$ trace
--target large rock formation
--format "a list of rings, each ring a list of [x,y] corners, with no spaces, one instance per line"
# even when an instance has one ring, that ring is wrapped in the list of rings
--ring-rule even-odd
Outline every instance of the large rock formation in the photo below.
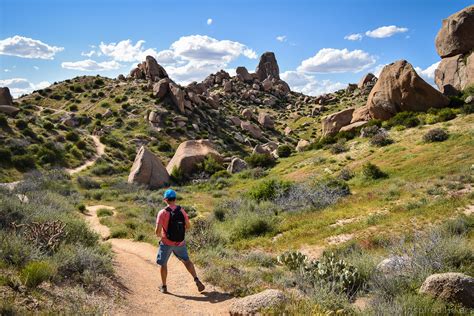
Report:
[[[433,274],[426,278],[420,289],[420,293],[429,295],[441,299],[452,302],[461,303],[467,307],[474,308],[474,278],[461,273],[448,272],[448,273]]]
[[[261,81],[265,80],[268,77],[278,79],[280,79],[279,74],[279,68],[276,59],[275,54],[272,52],[265,52],[260,58],[259,64],[258,65],[256,69],[256,72],[257,78]]]
[[[174,83],[170,83],[169,86],[170,95],[173,102],[180,112],[180,113],[184,114],[185,112],[185,94],[183,90],[176,84]]]
[[[172,81],[168,78],[165,78],[158,81],[158,82],[153,85],[153,93],[154,97],[161,99],[162,98],[168,93],[169,89],[169,85],[171,82]]]
[[[404,111],[425,111],[431,108],[438,108],[445,107],[449,104],[449,100],[420,77],[411,65],[405,60],[400,60],[384,67],[377,82],[370,93],[367,102],[367,106],[371,117],[375,119],[387,120],[399,112]]]
[[[257,139],[259,139],[262,137],[262,133],[261,129],[257,126],[249,122],[243,121],[241,123],[241,129],[248,132],[253,137]]]
[[[10,93],[10,91],[8,87],[0,87],[0,105],[10,105],[10,107],[13,103],[13,99]]]
[[[352,117],[354,110],[353,108],[349,108],[329,115],[322,119],[322,132],[323,136],[331,136],[337,134],[341,128],[351,123]]]
[[[436,48],[438,53],[442,58],[454,56],[459,54],[463,54],[470,51],[474,48],[474,4],[454,14],[443,20],[441,28],[437,35],[435,42]]]
[[[258,116],[258,121],[264,128],[273,129],[274,127],[274,120],[271,115],[265,112],[260,112]]]
[[[146,79],[153,82],[157,82],[164,78],[169,78],[165,70],[162,66],[158,64],[155,58],[151,56],[146,56],[145,62],[138,64],[136,68],[132,69],[129,75],[131,78],[138,79]]]
[[[446,95],[455,95],[470,85],[474,84],[474,52],[469,55],[464,55],[460,54],[455,56],[443,58],[435,72],[435,82],[442,93]]]
[[[214,148],[212,144],[209,140],[190,140],[184,142],[180,144],[171,160],[168,164],[166,168],[169,174],[171,174],[174,168],[179,168],[183,172],[188,175],[192,174],[195,170],[196,166],[204,160],[207,156],[211,156],[221,163],[222,157]]]
[[[128,180],[129,183],[136,183],[145,185],[151,188],[158,188],[163,186],[169,183],[169,174],[161,162],[153,153],[149,151],[146,147],[142,146],[137,154],[129,175]]]
[[[262,292],[255,294],[239,299],[232,303],[229,311],[230,315],[257,315],[260,310],[264,308],[268,308],[275,307],[285,302],[286,298],[285,294],[282,291],[273,289],[267,289]]]
[[[243,82],[250,83],[253,81],[253,78],[245,67],[241,66],[236,68],[236,74],[238,79]]]
[[[443,25],[438,34],[435,43],[439,55],[443,58],[435,72],[435,82],[440,90],[447,95],[455,95],[470,85],[474,84],[474,6],[470,6],[452,15],[443,21]]]

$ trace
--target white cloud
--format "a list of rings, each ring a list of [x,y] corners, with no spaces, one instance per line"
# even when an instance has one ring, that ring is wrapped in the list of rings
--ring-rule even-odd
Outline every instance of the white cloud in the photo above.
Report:
[[[11,70],[6,68],[5,67],[4,72],[11,72]]]
[[[339,82],[334,82],[330,80],[317,80],[315,76],[300,72],[296,71],[287,71],[280,74],[280,77],[289,84],[292,90],[303,93],[308,95],[315,96],[335,91],[343,88],[347,85]]]
[[[208,18],[207,21],[207,25],[211,25],[213,23],[213,19],[212,18]]]
[[[277,41],[281,42],[285,42],[287,40],[287,36],[285,35],[279,35],[281,36],[277,36],[276,39]]]
[[[20,57],[25,58],[49,59],[53,59],[56,53],[60,52],[65,49],[62,47],[51,46],[38,40],[33,39],[16,35],[16,36],[7,38],[0,41],[0,54]]]
[[[74,70],[87,71],[103,71],[114,70],[119,69],[122,65],[115,61],[97,62],[93,60],[89,59],[85,60],[73,62],[63,62],[61,65],[62,68]]]
[[[88,52],[81,52],[81,56],[89,57],[89,58],[95,55],[100,56],[102,55],[102,53],[94,50],[92,50]]]
[[[256,52],[249,48],[245,45],[238,42],[227,40],[218,40],[205,35],[191,35],[189,36],[184,36],[171,44],[170,48],[176,55],[185,60],[192,61],[196,61],[219,62],[228,63],[242,55],[248,58],[254,59],[257,58]]]
[[[327,73],[358,72],[367,68],[374,64],[376,60],[375,57],[361,50],[356,50],[350,51],[346,49],[323,48],[314,56],[308,59],[302,61],[301,65],[296,69],[300,72]]]
[[[385,38],[390,37],[398,33],[403,33],[408,31],[408,28],[402,27],[398,27],[394,25],[390,25],[392,26],[383,26],[370,31],[367,31],[365,34],[370,37],[375,38]]]
[[[111,57],[116,61],[122,62],[126,62],[143,61],[148,54],[153,56],[157,54],[156,50],[152,49],[146,49],[142,46],[145,42],[144,40],[140,40],[133,44],[131,40],[127,39],[128,40],[123,40],[117,43],[111,43],[107,44],[102,42],[100,43],[99,48],[101,53],[106,56]]]
[[[34,66],[33,67],[35,70],[39,70],[39,67],[38,66]]]
[[[36,84],[30,82],[24,78],[13,78],[9,79],[0,80],[0,86],[5,86],[9,88],[12,95],[15,98],[22,95],[33,91],[34,90],[42,89],[47,87],[51,85],[48,81],[43,81]]]
[[[419,67],[414,67],[415,71],[427,82],[432,85],[434,85],[435,70],[437,69],[440,63],[441,62],[437,62],[424,69],[423,69]]]
[[[362,40],[363,36],[363,35],[359,33],[355,33],[355,34],[346,35],[344,38],[344,39],[352,41],[358,41]]]

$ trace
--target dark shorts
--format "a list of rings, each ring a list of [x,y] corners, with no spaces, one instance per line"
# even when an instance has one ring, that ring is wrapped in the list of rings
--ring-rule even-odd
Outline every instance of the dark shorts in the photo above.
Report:
[[[161,242],[160,243],[157,256],[156,263],[161,266],[166,265],[168,261],[171,254],[172,252],[179,260],[184,261],[189,261],[189,258],[186,245],[180,246],[170,246],[166,245]]]

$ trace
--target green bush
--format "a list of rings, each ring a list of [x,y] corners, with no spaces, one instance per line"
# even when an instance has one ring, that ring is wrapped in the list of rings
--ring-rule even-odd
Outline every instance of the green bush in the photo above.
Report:
[[[276,227],[276,224],[274,218],[267,214],[267,215],[260,214],[256,212],[243,211],[237,214],[231,223],[230,230],[230,239],[236,241],[234,240],[244,239],[261,236],[274,231]]]
[[[72,131],[68,131],[70,132],[67,132],[65,138],[69,141],[73,142],[77,142],[79,140],[79,136],[76,132]]]
[[[16,121],[15,125],[18,129],[22,130],[27,128],[28,127],[28,123],[25,121],[21,119],[20,119]]]
[[[220,178],[230,178],[231,176],[231,174],[226,170],[222,170],[218,171],[211,176],[211,180],[216,180]]]
[[[247,194],[249,197],[256,201],[272,200],[276,198],[278,195],[282,194],[286,191],[291,187],[291,183],[282,181],[275,180],[271,179],[273,180],[268,180],[260,182],[248,191]]]
[[[253,153],[253,154],[245,158],[245,160],[250,167],[254,168],[259,167],[263,168],[267,168],[271,167],[275,165],[275,161],[271,155],[269,154],[265,154]]]
[[[421,123],[417,116],[417,113],[404,111],[398,113],[387,121],[386,122],[387,126],[391,127],[398,126],[403,126],[409,128],[418,126]]]
[[[77,181],[80,187],[86,189],[95,189],[100,188],[100,183],[89,177],[85,176],[79,176],[77,179]]]
[[[0,261],[14,266],[20,268],[24,266],[29,262],[41,258],[42,256],[38,249],[34,246],[22,238],[14,234],[10,234],[5,231],[0,231]]]
[[[5,115],[1,114],[0,115],[0,127],[6,128],[9,127],[8,121]]]
[[[209,156],[205,157],[204,161],[198,165],[198,170],[202,170],[203,171],[209,175],[212,175],[219,171],[224,170],[224,169],[223,165],[212,156]]]
[[[45,128],[47,130],[53,130],[54,128],[54,124],[48,121],[43,124],[43,128]]]
[[[84,204],[80,204],[78,205],[78,209],[81,213],[85,213],[86,209],[86,206]]]
[[[0,164],[5,165],[7,165],[11,163],[12,159],[12,154],[10,150],[11,149],[5,148],[0,148]]]
[[[170,180],[174,183],[180,185],[184,184],[188,179],[187,177],[181,168],[175,166],[172,170],[171,174],[170,175]]]
[[[172,151],[172,147],[168,142],[162,141],[158,144],[157,148],[159,151],[164,152],[168,152]]]
[[[219,237],[215,231],[211,221],[206,219],[199,218],[193,221],[193,228],[187,234],[187,244],[189,248],[193,251],[197,251],[208,248],[212,248],[218,245],[220,241]]]
[[[75,104],[73,104],[69,106],[69,110],[72,112],[74,112],[78,111],[78,106]]]
[[[448,132],[443,129],[439,128],[429,130],[425,135],[424,133],[423,140],[426,142],[441,142],[446,140],[450,137],[449,136]]]
[[[370,138],[370,143],[371,145],[381,147],[389,145],[393,143],[393,140],[385,133],[378,133],[376,134]]]
[[[30,154],[24,154],[22,155],[17,155],[13,156],[12,161],[12,162],[16,169],[20,170],[21,171],[25,171],[36,168],[36,162],[34,157]]]
[[[474,102],[469,103],[471,104],[464,104],[463,109],[462,107],[462,112],[466,114],[470,114],[474,113]]]
[[[337,154],[342,153],[348,151],[348,149],[347,148],[343,142],[338,142],[330,146],[330,152],[333,154]]]
[[[110,234],[111,238],[125,238],[128,236],[128,232],[126,228],[121,227],[117,227],[112,229]]]
[[[280,158],[290,157],[288,156],[290,156],[292,152],[291,148],[287,145],[282,145],[277,148],[277,153]]]
[[[99,176],[108,175],[112,175],[118,172],[118,170],[112,165],[111,164],[104,161],[101,161],[97,163],[92,167],[91,171],[94,175]]]
[[[437,114],[439,123],[440,122],[443,122],[451,120],[455,118],[456,118],[456,114],[454,110],[450,108],[444,108],[440,110],[439,110]]]
[[[20,273],[20,277],[25,286],[31,289],[38,287],[42,283],[51,279],[55,274],[55,269],[52,264],[46,261],[34,261],[29,263],[22,269]]]
[[[369,162],[363,165],[363,167],[362,172],[365,178],[374,180],[388,177],[388,175],[384,172],[377,166]]]
[[[104,208],[97,210],[97,216],[100,217],[111,216],[113,215],[113,211],[109,209]]]

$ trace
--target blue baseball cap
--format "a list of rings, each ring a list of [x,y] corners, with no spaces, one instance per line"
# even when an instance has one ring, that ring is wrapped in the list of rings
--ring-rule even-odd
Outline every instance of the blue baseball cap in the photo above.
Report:
[[[164,199],[176,199],[177,194],[176,193],[174,190],[170,189],[169,189],[165,191],[163,197],[164,195]]]

